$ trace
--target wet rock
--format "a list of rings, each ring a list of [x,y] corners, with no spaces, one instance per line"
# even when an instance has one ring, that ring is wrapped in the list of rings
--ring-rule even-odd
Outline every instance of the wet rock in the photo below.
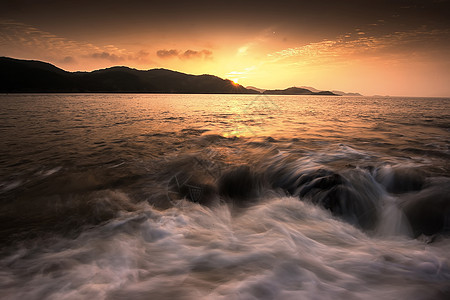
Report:
[[[302,174],[292,173],[290,177],[288,176],[273,179],[274,187],[283,189],[288,193],[292,195],[297,195],[302,200],[307,201],[331,211],[333,215],[337,216],[354,225],[364,229],[370,229],[374,228],[378,218],[378,210],[376,204],[377,194],[370,189],[370,177],[363,171],[350,170],[355,173],[351,183],[341,175],[328,169],[321,168],[310,172]],[[352,184],[352,182],[356,184],[356,181],[360,182],[357,190]]]
[[[311,172],[302,173],[296,170],[280,169],[275,172],[271,175],[272,187],[276,188],[280,188],[286,191],[292,195],[297,195],[300,193],[302,197],[315,188],[321,189],[326,187],[331,188],[333,185],[332,181],[337,181],[339,176],[339,175],[329,170],[323,169],[318,169]]]
[[[180,187],[180,194],[184,197],[191,201],[204,205],[208,205],[211,201],[213,197],[216,193],[216,188],[212,185],[199,183],[197,182],[189,182]]]
[[[389,166],[380,168],[375,171],[375,179],[381,184],[385,187],[388,192],[397,194],[402,193],[421,190],[425,184],[425,177],[424,173],[418,170],[413,168],[397,167],[392,167]]]
[[[222,175],[218,183],[219,194],[226,197],[231,198],[235,198],[241,200],[250,198],[256,196],[258,192],[258,180],[256,174],[251,170],[249,166],[241,166],[236,168],[229,171]]]
[[[417,237],[423,234],[428,235],[432,235],[438,233],[450,233],[450,189],[447,181],[447,187],[442,186],[440,187],[434,186],[421,191],[419,193],[409,194],[401,199],[400,205],[411,226],[414,236]]]
[[[211,203],[214,197],[217,193],[216,187],[212,184],[203,182],[197,178],[188,177],[184,174],[179,174],[179,175],[172,177],[169,182],[168,189],[168,196],[171,201],[177,200],[186,199],[192,202],[198,203],[203,205],[207,205]]]
[[[340,216],[348,222],[366,230],[375,228],[378,218],[378,209],[375,202],[369,197],[359,192],[352,187],[343,185],[340,185],[333,189],[331,193],[334,205],[330,210],[336,215]]]
[[[302,185],[299,192],[299,196],[302,197],[310,193],[315,191],[313,190],[319,190],[330,189],[342,183],[342,179],[340,175],[326,170],[319,170],[313,174],[304,175],[300,178],[299,185]]]

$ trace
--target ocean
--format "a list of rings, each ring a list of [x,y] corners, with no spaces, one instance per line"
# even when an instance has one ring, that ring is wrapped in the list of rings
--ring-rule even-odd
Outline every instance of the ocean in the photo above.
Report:
[[[312,96],[130,94],[0,94],[0,299],[446,299],[450,296],[450,98],[355,97]]]

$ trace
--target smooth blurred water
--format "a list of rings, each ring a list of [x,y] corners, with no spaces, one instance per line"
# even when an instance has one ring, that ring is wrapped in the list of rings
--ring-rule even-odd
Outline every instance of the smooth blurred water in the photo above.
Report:
[[[450,99],[306,96],[218,95],[54,94],[50,95],[0,95],[0,133],[0,297],[7,299],[150,299],[405,299],[447,299],[450,295],[450,162]]]

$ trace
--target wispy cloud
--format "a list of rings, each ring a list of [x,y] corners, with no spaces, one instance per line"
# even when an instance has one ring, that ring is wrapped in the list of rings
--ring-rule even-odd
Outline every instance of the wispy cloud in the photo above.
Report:
[[[212,51],[205,49],[199,51],[190,49],[183,51],[174,49],[166,50],[168,49],[163,49],[156,52],[157,56],[163,59],[171,58],[175,58],[176,57],[180,59],[211,59],[212,57]]]
[[[414,52],[416,55],[421,52],[427,53],[432,47],[433,43],[440,43],[444,40],[450,38],[450,30],[433,30],[429,31],[423,28],[416,30],[397,32],[380,36],[373,36],[358,30],[355,38],[348,34],[342,35],[333,40],[325,40],[320,42],[312,43],[303,46],[284,49],[267,55],[270,62],[276,62],[295,59],[302,64],[315,64],[336,62],[350,58],[365,57],[370,57],[375,58],[381,55],[401,56],[405,56],[408,52]]]
[[[106,50],[99,52],[95,52],[88,55],[88,57],[101,60],[106,60],[115,63],[126,61],[145,61],[150,54],[146,51],[142,50],[136,53],[131,52],[120,49],[113,46],[108,46],[103,48]]]
[[[212,57],[212,52],[209,50],[204,49],[204,50],[199,51],[191,50],[187,50],[183,53],[181,57],[185,59],[200,58],[207,59],[211,59]]]
[[[91,54],[90,57],[97,59],[103,59],[108,60],[112,62],[119,62],[125,60],[125,58],[105,51],[101,52],[96,52]]]
[[[232,71],[227,73],[226,76],[227,78],[236,79],[240,79],[247,78],[248,74],[257,69],[258,66],[254,65],[249,67],[239,70],[241,71]]]
[[[169,50],[164,49],[162,50],[158,50],[156,53],[158,57],[163,58],[169,58],[178,57],[181,51],[173,49]]]
[[[23,23],[7,20],[0,20],[0,44],[5,51],[9,49],[10,52],[21,52],[30,54],[40,58],[43,57],[68,64],[73,63],[81,59],[90,59],[108,61],[113,63],[127,61],[149,62],[149,53],[143,50],[135,52],[119,48],[113,45],[99,46],[89,43],[71,40],[53,34]]]

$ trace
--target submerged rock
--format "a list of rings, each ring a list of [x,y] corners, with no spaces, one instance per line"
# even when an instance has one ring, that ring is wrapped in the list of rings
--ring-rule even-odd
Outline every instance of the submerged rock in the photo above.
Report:
[[[234,198],[238,200],[243,200],[251,198],[258,194],[259,186],[259,181],[255,173],[251,170],[249,166],[240,166],[236,168],[229,171],[222,175],[218,182],[218,186],[219,194],[226,197],[230,198]]]
[[[356,173],[350,181],[346,179],[340,174],[327,169],[321,168],[301,174],[298,172],[288,172],[288,170],[284,173],[279,170],[275,173],[276,175],[272,181],[273,188],[280,188],[284,190],[289,194],[297,196],[302,200],[307,201],[320,206],[330,211],[336,216],[338,216],[348,222],[364,229],[371,229],[375,226],[378,216],[378,210],[377,206],[378,194],[373,189],[368,172],[362,171],[351,170],[351,172]]]
[[[302,185],[299,192],[299,196],[302,197],[315,190],[331,189],[343,183],[342,177],[338,174],[327,170],[317,170],[319,171],[312,174],[305,174],[300,177],[299,185]]]
[[[450,233],[450,191],[449,182],[445,182],[445,186],[433,186],[416,193],[407,195],[401,199],[400,206],[408,220],[415,237],[417,237],[423,234],[428,235],[432,235],[438,233]]]
[[[341,184],[332,189],[328,194],[328,202],[324,203],[326,205],[330,205],[330,209],[334,215],[342,217],[345,221],[358,226],[364,229],[373,229],[378,221],[378,210],[375,199],[364,194],[350,186]]]
[[[338,180],[338,178],[327,180],[326,177],[332,177],[335,175],[339,175],[331,171],[324,169],[319,169],[309,172],[301,172],[300,170],[292,169],[288,167],[283,167],[285,168],[280,168],[273,172],[270,176],[273,188],[277,189],[282,188],[280,189],[287,191],[291,195],[296,195],[300,194],[304,195],[309,192],[313,187],[319,187],[317,188],[328,186],[328,189],[334,185],[329,181]],[[315,182],[313,181],[318,180]]]
[[[369,184],[363,184],[356,182],[346,180],[342,175],[336,173],[332,173],[321,177],[316,178],[305,185],[300,190],[299,196],[330,211],[336,216],[338,216],[350,223],[364,229],[372,229],[376,225],[378,214],[377,203],[377,195],[372,190]],[[358,175],[356,180],[361,181],[368,181],[362,174],[356,174]]]
[[[184,198],[192,202],[198,203],[204,205],[208,205],[212,200],[217,193],[215,186],[209,183],[204,183],[197,178],[183,174],[179,174],[176,176],[172,177],[169,182],[168,189],[168,196],[171,201],[175,200],[179,200]]]
[[[388,192],[397,194],[402,193],[413,191],[417,191],[423,188],[425,181],[425,175],[418,170],[413,168],[397,167],[386,166],[378,169],[375,172],[375,179],[381,184],[385,187]]]

